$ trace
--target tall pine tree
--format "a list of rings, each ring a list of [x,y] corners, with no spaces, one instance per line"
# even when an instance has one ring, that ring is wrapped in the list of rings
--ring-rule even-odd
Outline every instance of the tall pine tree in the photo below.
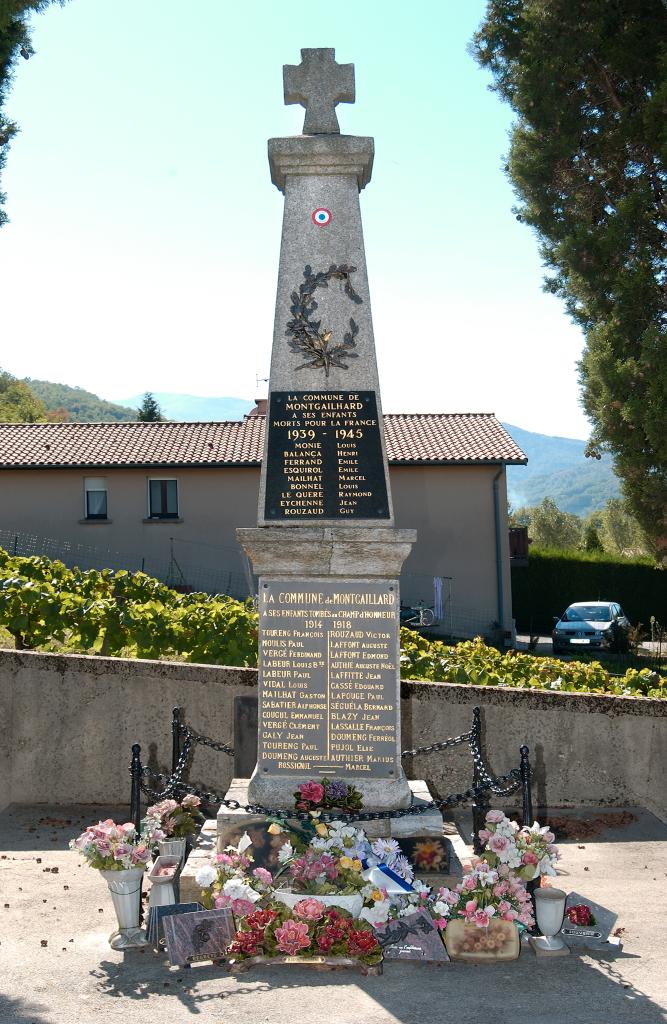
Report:
[[[164,422],[165,419],[158,403],[151,392],[145,392],[142,403],[138,411],[137,420],[144,422]]]
[[[507,170],[518,198],[517,217],[537,231],[542,258],[551,272],[544,287],[564,299],[569,313],[584,331],[586,343],[579,369],[583,405],[594,426],[587,454],[610,451],[631,509],[658,547],[667,550],[667,6],[660,0],[489,0],[486,18],[472,42],[473,53],[480,64],[492,72],[495,90],[511,104],[518,117],[512,132]]]

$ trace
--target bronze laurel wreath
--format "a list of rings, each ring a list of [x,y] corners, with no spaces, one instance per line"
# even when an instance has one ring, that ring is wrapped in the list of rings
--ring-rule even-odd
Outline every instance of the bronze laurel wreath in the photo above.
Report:
[[[349,276],[358,269],[353,266],[332,264],[327,271],[313,272],[309,264],[304,267],[304,282],[291,294],[291,318],[287,323],[285,332],[292,350],[306,357],[306,361],[300,364],[296,369],[323,367],[328,378],[331,365],[345,369],[349,366],[345,359],[357,358],[357,354],[351,350],[356,347],[356,338],[359,328],[353,317],[349,319],[349,330],[345,333],[342,343],[332,344],[332,331],[328,329],[321,330],[321,320],[310,319],[319,306],[313,296],[317,288],[327,288],[331,279],[344,282],[343,291],[354,304],[361,304],[362,300],[353,287]]]

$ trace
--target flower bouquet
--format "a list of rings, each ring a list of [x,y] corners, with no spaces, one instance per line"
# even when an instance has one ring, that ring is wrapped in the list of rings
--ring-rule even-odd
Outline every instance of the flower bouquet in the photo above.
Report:
[[[259,867],[252,870],[253,857],[249,850],[252,842],[245,832],[237,846],[228,846],[222,854],[215,855],[212,863],[199,869],[195,876],[195,881],[203,889],[198,901],[207,909],[218,909],[229,907],[237,918],[242,918],[251,913],[262,896],[270,892],[273,884],[273,877],[267,869]]]
[[[325,906],[321,900],[306,897],[300,900],[291,908],[275,902],[244,917],[228,951],[238,961],[258,956],[265,957],[307,958],[323,956],[350,959],[370,966],[382,960],[382,951],[373,929],[365,922],[356,921],[345,911]]]
[[[79,851],[90,866],[98,870],[107,883],[111,895],[119,926],[109,939],[111,947],[118,950],[145,945],[147,940],[139,925],[142,877],[150,857],[149,845],[143,835],[137,836],[133,823],[117,824],[111,818],[90,826],[77,839],[70,841],[70,847]]]
[[[148,808],[146,813],[146,817],[142,823],[142,829],[151,841],[157,842],[167,840],[174,840],[185,839],[195,833],[199,821],[201,817],[199,809],[201,802],[200,798],[189,793],[179,802],[172,799],[166,799]]]
[[[465,872],[462,881],[453,889],[441,888],[432,904],[432,914],[442,914],[442,918],[437,920],[438,925],[445,928],[445,945],[451,958],[476,961],[516,959],[520,952],[518,924],[530,929],[534,923],[530,895],[519,878],[503,877],[486,860],[482,860]]]
[[[305,811],[317,811],[333,809],[348,811],[361,810],[363,805],[361,793],[352,785],[336,779],[330,779],[326,776],[320,781],[310,781],[300,784],[298,788],[294,793],[296,810]]]
[[[484,858],[491,866],[496,867],[503,873],[511,873],[528,882],[540,875],[556,875],[556,863],[560,855],[554,843],[555,837],[548,827],[542,827],[535,821],[531,827],[525,826],[521,828],[500,810],[490,810],[486,816],[486,827],[477,833],[485,848]]]

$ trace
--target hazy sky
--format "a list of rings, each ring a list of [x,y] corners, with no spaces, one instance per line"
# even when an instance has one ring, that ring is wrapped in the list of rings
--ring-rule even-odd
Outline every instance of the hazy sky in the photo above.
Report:
[[[485,411],[530,430],[586,438],[589,426],[580,408],[576,369],[583,341],[557,299],[544,294],[536,238],[512,215],[513,193],[502,170],[512,112],[487,88],[489,81],[465,50],[485,11],[483,0],[312,0],[308,5],[294,0],[72,0],[33,18],[35,57],[19,64],[7,111],[22,129],[11,147],[3,183],[11,223],[0,231],[1,366],[14,374],[78,385],[113,400],[148,390],[252,398],[265,393],[271,345],[283,198],[269,180],[266,138],[301,133],[303,109],[282,104],[282,64],[300,62],[300,47],[335,46],[338,61],[356,63],[357,103],[337,107],[342,132],[376,137],[374,177],[361,198],[383,404],[386,411]]]

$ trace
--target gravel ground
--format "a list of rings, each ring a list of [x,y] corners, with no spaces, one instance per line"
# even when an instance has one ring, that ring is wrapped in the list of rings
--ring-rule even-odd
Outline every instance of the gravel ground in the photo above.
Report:
[[[533,1024],[564,1022],[568,1024],[656,1024],[667,1020],[667,973],[664,968],[664,919],[667,872],[667,828],[642,809],[557,812],[565,834],[560,887],[582,893],[616,913],[624,949],[608,955],[576,955],[545,961],[524,949],[518,962],[497,966],[388,964],[382,976],[365,978],[354,971],[319,972],[302,968],[264,968],[234,978],[209,965],[186,970],[170,969],[164,958],[147,951],[113,952],[106,941],[116,924],[111,899],[99,875],[82,864],[66,844],[86,823],[108,816],[126,817],[122,810],[99,807],[12,807],[0,813],[0,907],[4,921],[0,942],[0,1022],[27,1024],[104,1024],[123,1020],[138,1024],[170,1024],[191,1019],[232,1024],[251,1021],[290,1024],[293,1020],[332,1024],[440,1024],[444,1021],[476,1022],[488,1016],[500,1023],[524,1019]]]

